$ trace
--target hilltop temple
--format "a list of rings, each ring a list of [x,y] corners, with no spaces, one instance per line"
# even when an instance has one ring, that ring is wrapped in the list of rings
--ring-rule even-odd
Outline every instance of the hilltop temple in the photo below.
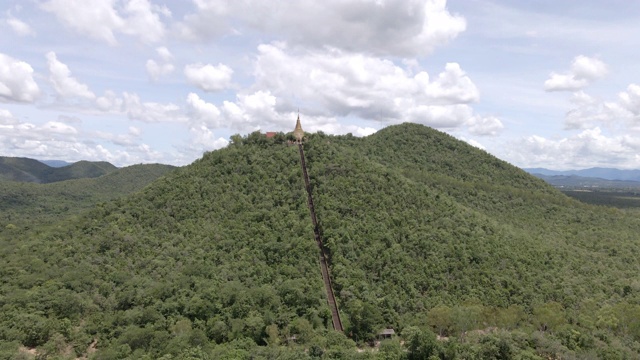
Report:
[[[295,128],[293,132],[293,134],[296,139],[298,143],[302,143],[303,138],[304,136],[304,132],[301,127],[300,118],[298,113],[298,117],[297,119]]]

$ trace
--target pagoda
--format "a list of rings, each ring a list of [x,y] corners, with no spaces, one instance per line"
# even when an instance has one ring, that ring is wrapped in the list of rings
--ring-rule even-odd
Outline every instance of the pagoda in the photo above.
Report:
[[[301,127],[300,118],[298,113],[298,117],[297,119],[295,128],[293,132],[293,134],[296,139],[298,143],[302,143],[303,138],[304,136],[304,132]]]

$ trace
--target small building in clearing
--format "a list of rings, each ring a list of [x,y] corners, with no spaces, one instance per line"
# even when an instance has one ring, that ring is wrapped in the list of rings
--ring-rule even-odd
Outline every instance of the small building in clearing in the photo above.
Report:
[[[378,338],[382,340],[383,339],[388,339],[392,338],[395,334],[395,333],[394,329],[388,328],[387,328],[378,333]]]

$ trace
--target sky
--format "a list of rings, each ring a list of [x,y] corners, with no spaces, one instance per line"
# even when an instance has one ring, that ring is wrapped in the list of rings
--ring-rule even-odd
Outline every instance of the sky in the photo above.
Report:
[[[367,136],[387,126],[407,122],[420,123],[445,132],[514,165],[562,170],[601,167],[640,170],[640,2],[624,0],[448,0],[174,0],[0,0],[0,155],[40,159],[108,161],[119,167],[148,162],[184,166],[201,157],[202,153],[226,147],[232,134],[246,135],[254,131],[292,131],[299,112],[304,131]]]

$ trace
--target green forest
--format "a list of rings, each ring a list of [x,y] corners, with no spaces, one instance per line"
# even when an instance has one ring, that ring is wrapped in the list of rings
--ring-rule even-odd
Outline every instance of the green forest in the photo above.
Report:
[[[40,203],[47,195],[41,186],[63,186],[71,199],[74,187],[65,181],[54,184],[1,183],[0,235],[0,359],[488,359],[640,359],[640,219],[637,211],[585,204],[566,195],[534,176],[444,133],[414,123],[387,127],[366,138],[307,133],[304,146],[316,211],[327,254],[335,292],[345,332],[333,332],[318,260],[320,251],[314,241],[297,146],[291,146],[291,134],[233,136],[229,147],[208,153],[190,165],[173,170],[122,197],[100,198],[86,187],[86,198],[59,207],[53,197]],[[395,336],[380,340],[379,332],[394,328]],[[105,180],[103,194],[114,188]]]

